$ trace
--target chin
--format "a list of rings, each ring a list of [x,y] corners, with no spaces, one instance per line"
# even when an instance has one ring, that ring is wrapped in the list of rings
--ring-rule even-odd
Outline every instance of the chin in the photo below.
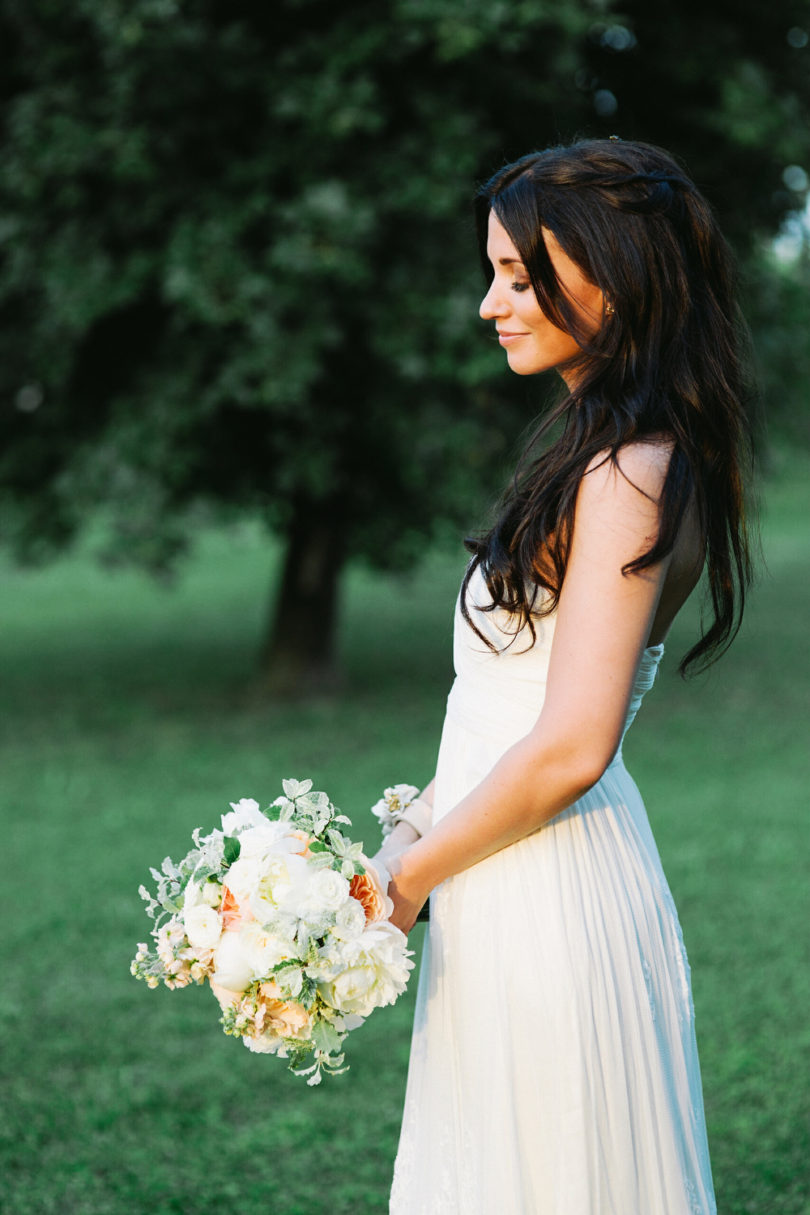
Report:
[[[522,376],[527,376],[536,375],[549,370],[555,366],[554,362],[549,362],[534,360],[528,360],[517,357],[513,359],[507,356],[507,360],[511,371],[516,374]]]

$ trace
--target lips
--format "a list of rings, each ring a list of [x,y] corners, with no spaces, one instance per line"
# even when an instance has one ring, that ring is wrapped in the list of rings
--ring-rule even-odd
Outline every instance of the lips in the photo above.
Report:
[[[503,331],[497,331],[500,345],[504,346],[508,345],[528,334],[524,334],[526,333]]]

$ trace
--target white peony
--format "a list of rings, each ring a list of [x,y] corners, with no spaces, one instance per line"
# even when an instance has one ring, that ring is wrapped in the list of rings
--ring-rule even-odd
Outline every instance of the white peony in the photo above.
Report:
[[[262,923],[268,922],[280,911],[293,915],[297,914],[298,891],[305,886],[311,868],[302,856],[292,853],[274,853],[259,861],[248,860],[245,864],[256,864],[259,876],[249,895],[251,909],[257,920]]]
[[[404,990],[413,965],[407,949],[407,940],[400,930],[387,922],[380,922],[369,926],[357,940],[344,943],[337,956],[333,953],[334,960],[327,977],[318,984],[324,1001],[342,1013],[352,1013],[366,1018],[374,1008],[393,1003]]]
[[[233,812],[221,816],[223,834],[231,836],[250,827],[257,826],[268,821],[262,813],[258,802],[253,799],[242,798],[238,803],[230,803]]]
[[[272,822],[261,816],[261,822],[244,830],[239,837],[240,845],[240,858],[262,860],[271,853],[293,851],[287,844],[287,838],[289,834],[289,825],[285,823]]]
[[[246,960],[250,966],[253,979],[265,979],[278,963],[290,959],[297,959],[298,955],[294,941],[275,932],[268,931],[256,922],[245,924],[240,931],[241,946]]]
[[[254,979],[253,970],[242,931],[230,931],[222,934],[213,957],[215,970],[211,977],[211,984],[231,991],[244,992]]]

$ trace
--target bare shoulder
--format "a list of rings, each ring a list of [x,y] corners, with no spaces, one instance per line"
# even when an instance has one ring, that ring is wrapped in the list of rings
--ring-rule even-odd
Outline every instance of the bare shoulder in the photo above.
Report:
[[[656,503],[660,500],[675,441],[665,436],[652,436],[627,443],[621,447],[614,462],[607,450],[600,453],[590,461],[583,478],[583,489],[589,495],[617,494],[623,497],[638,494]]]

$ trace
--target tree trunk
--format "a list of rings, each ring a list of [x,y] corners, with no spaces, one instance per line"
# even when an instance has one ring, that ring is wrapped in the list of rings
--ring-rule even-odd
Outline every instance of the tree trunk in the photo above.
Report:
[[[337,511],[322,505],[298,507],[289,532],[281,581],[271,613],[269,627],[261,658],[263,686],[272,692],[309,694],[334,690],[338,683],[336,656],[336,635],[339,579],[345,559],[342,532]]]

